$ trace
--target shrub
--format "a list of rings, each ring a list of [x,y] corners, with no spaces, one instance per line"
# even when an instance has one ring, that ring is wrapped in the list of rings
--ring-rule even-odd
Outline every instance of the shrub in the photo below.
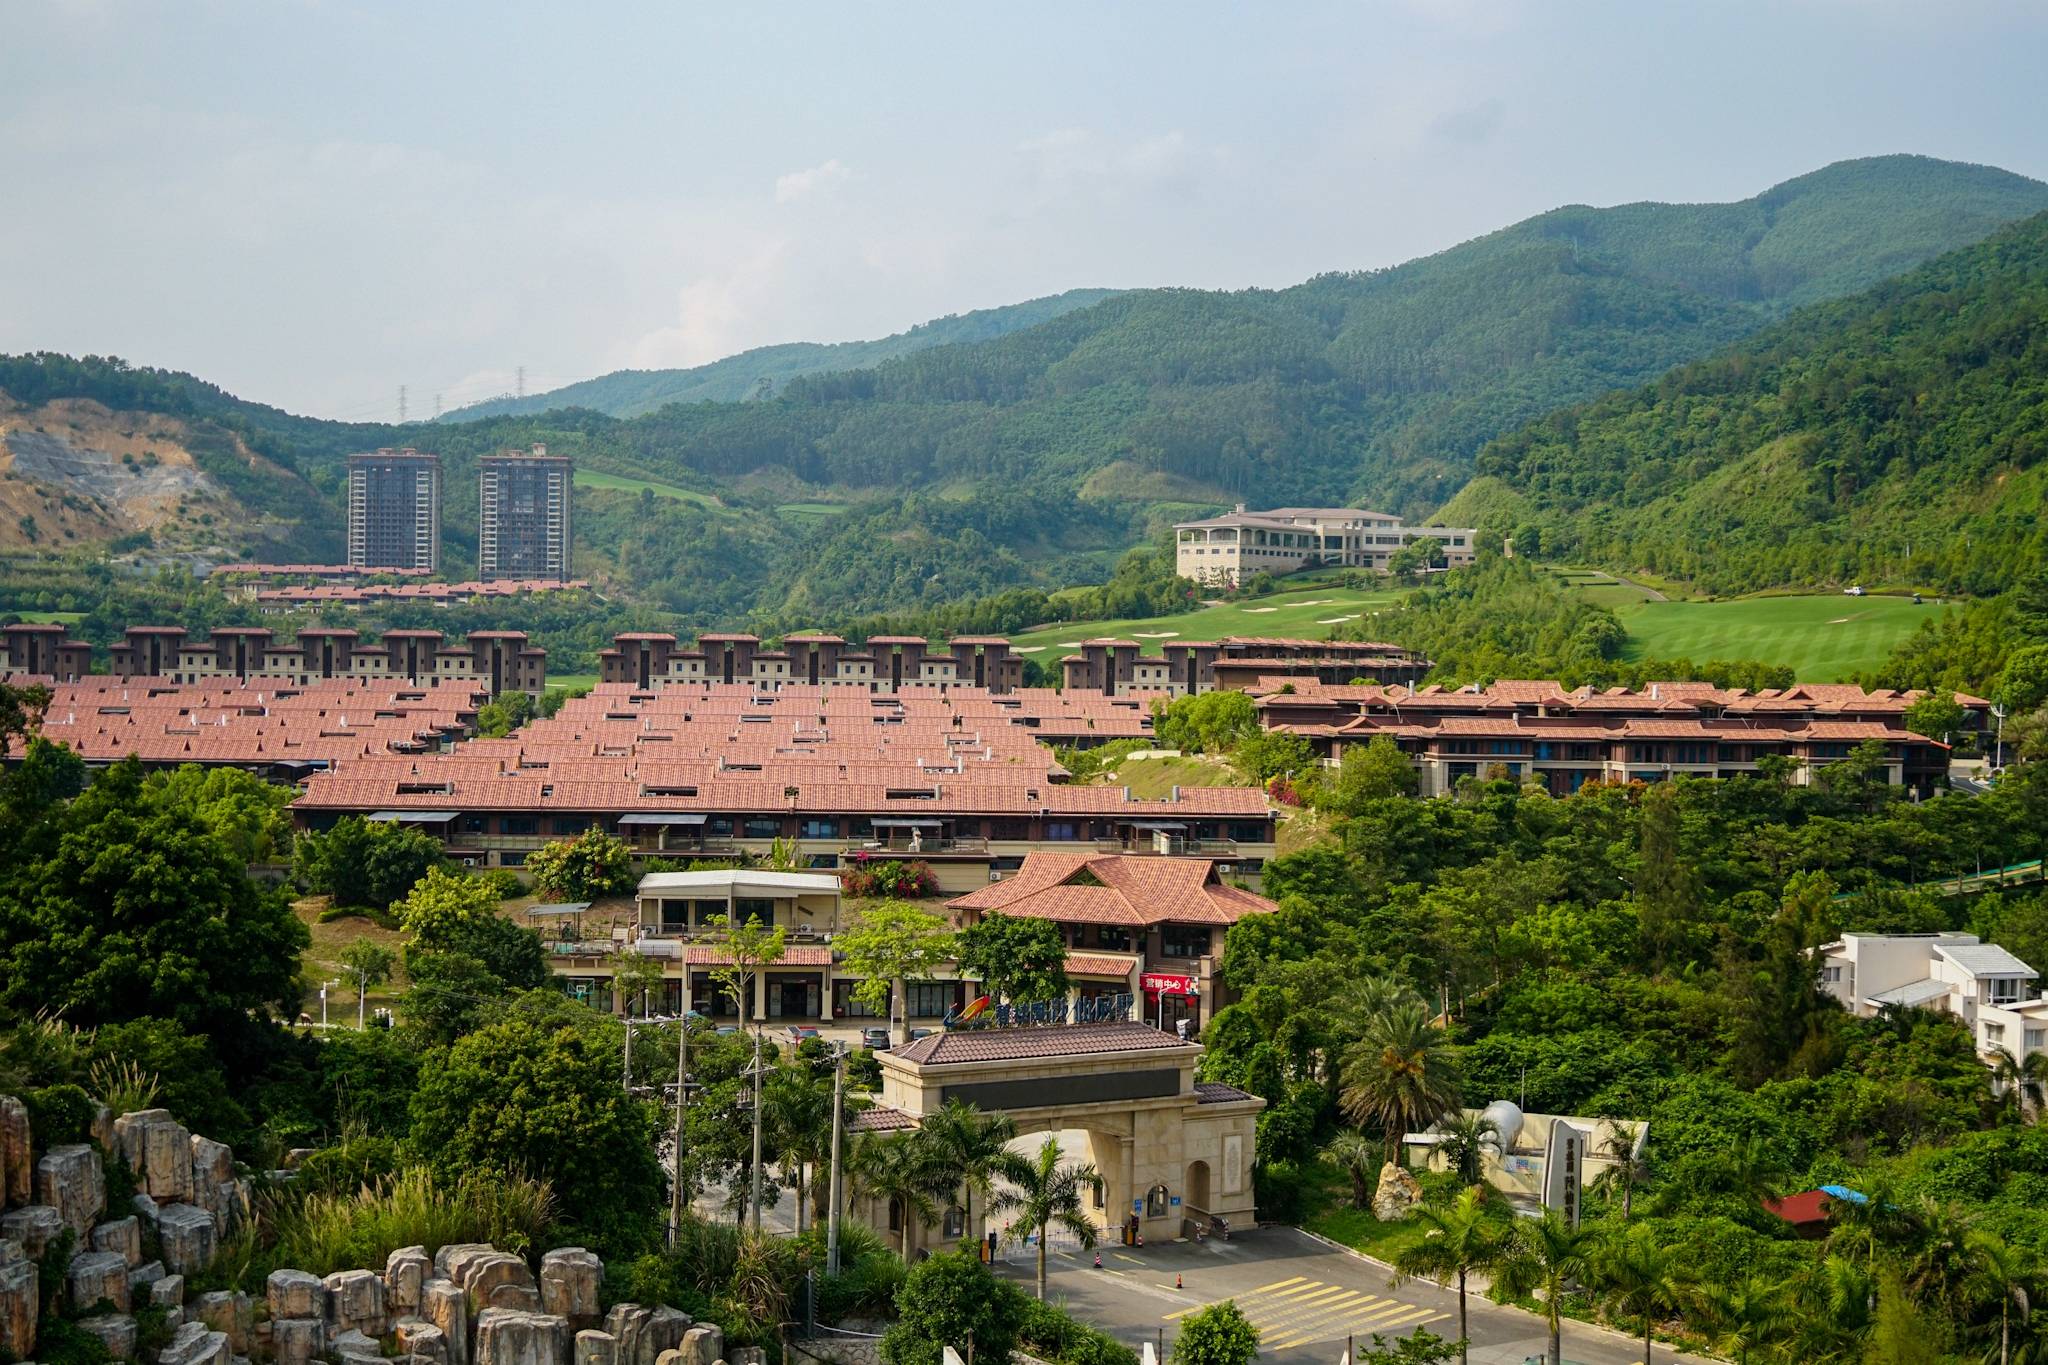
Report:
[[[495,868],[481,871],[474,874],[481,883],[490,888],[500,902],[516,899],[526,894],[526,886],[515,872],[506,868]]]
[[[857,854],[854,866],[842,872],[842,886],[847,895],[863,898],[918,899],[935,894],[938,888],[935,877],[929,865],[921,861],[873,860]]]
[[[882,1338],[881,1353],[886,1365],[937,1365],[943,1346],[971,1342],[977,1358],[1008,1361],[1016,1345],[1026,1302],[1019,1289],[995,1278],[971,1251],[934,1255],[909,1271],[896,1298],[898,1320]]]
[[[525,865],[541,894],[568,900],[587,901],[627,894],[634,886],[629,848],[622,840],[599,829],[588,829],[574,839],[552,842],[530,854]]]
[[[383,1264],[391,1251],[414,1244],[433,1249],[457,1242],[489,1243],[507,1251],[524,1252],[543,1243],[554,1216],[554,1199],[548,1184],[523,1177],[471,1174],[451,1182],[439,1182],[423,1169],[411,1168],[348,1194],[311,1192],[294,1199],[289,1191],[273,1195],[270,1213],[276,1262],[323,1275],[338,1270]]]
[[[418,829],[351,816],[342,818],[325,834],[302,834],[295,849],[294,872],[301,885],[311,891],[328,893],[337,904],[387,907],[406,895],[430,870],[446,862],[440,842]]]
[[[39,1150],[61,1144],[90,1142],[94,1107],[91,1097],[78,1085],[66,1083],[29,1090],[21,1098],[28,1111],[31,1133]]]
[[[1059,1305],[1026,1299],[1018,1338],[1032,1354],[1060,1365],[1136,1365],[1136,1354],[1106,1334],[1077,1320]]]

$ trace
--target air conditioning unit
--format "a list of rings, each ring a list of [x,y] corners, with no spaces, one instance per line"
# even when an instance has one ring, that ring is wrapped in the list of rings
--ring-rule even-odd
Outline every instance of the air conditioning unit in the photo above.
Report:
[[[479,859],[475,857],[463,857],[461,861],[464,867],[473,868],[479,865]]]
[[[1002,871],[998,869],[991,869],[989,873],[989,879],[991,883],[1001,881],[1003,875]]]

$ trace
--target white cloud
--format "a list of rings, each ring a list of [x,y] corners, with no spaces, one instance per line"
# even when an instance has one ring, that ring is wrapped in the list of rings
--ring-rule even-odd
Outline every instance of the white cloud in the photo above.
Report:
[[[775,201],[780,204],[790,203],[821,194],[827,194],[852,178],[852,171],[836,158],[815,166],[781,175],[776,180],[774,190]]]

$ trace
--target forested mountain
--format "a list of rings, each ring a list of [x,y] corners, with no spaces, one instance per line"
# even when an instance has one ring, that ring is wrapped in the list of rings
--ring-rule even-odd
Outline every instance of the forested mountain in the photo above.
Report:
[[[1281,291],[1130,290],[1078,308],[1074,294],[1021,307],[1062,306],[1059,315],[991,339],[929,346],[870,368],[796,376],[762,400],[676,403],[627,419],[582,407],[409,426],[321,422],[240,400],[189,376],[58,356],[0,357],[0,390],[23,405],[89,397],[115,411],[204,420],[288,473],[270,502],[308,527],[341,525],[342,456],[349,451],[411,442],[444,457],[446,567],[461,574],[474,562],[476,457],[503,446],[544,442],[588,470],[654,486],[579,489],[577,569],[627,598],[712,623],[827,622],[850,615],[925,610],[1014,587],[1103,581],[1123,552],[1180,515],[1241,499],[1268,504],[1353,501],[1421,515],[1467,481],[1473,455],[1490,440],[1557,408],[1651,379],[1747,338],[1799,306],[1855,290],[2048,208],[2048,186],[1996,169],[1909,156],[1836,164],[1739,203],[1562,209],[1387,271],[1325,275]],[[919,331],[1010,325],[1022,315],[948,318]]]
[[[704,365],[682,369],[622,370],[525,398],[501,397],[461,407],[441,417],[443,423],[493,416],[531,414],[572,407],[588,408],[617,417],[633,417],[675,402],[735,402],[767,395],[795,376],[867,367],[930,347],[987,340],[1026,328],[1100,301],[1116,291],[1105,289],[1077,289],[1017,304],[950,315],[877,340],[836,343],[791,343],[757,348]]]
[[[639,420],[631,435],[644,454],[724,479],[775,469],[821,485],[1020,484],[1125,496],[1327,502],[1351,499],[1410,513],[1430,509],[1460,483],[1483,442],[1553,408],[1647,379],[1753,332],[1797,304],[1854,290],[2048,206],[2048,186],[1994,169],[1907,156],[1840,163],[1735,204],[1563,208],[1422,260],[1383,271],[1326,275],[1281,291],[1138,290],[988,343],[933,348],[869,369],[796,379],[769,403],[675,406]]]
[[[1814,306],[1713,358],[1678,369],[1654,384],[1555,413],[1493,443],[1478,456],[1479,478],[1446,510],[1506,528],[1534,525],[1546,554],[1660,572],[1721,593],[1792,583],[1889,583],[1982,595],[2008,589],[2023,572],[2048,563],[2048,214],[2043,214],[1854,297]]]

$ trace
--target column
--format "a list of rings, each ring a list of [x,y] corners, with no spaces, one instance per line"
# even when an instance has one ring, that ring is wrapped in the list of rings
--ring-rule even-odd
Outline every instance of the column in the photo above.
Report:
[[[766,970],[757,970],[754,976],[754,996],[753,1017],[756,1022],[765,1022],[767,1017],[766,998],[767,974]]]

